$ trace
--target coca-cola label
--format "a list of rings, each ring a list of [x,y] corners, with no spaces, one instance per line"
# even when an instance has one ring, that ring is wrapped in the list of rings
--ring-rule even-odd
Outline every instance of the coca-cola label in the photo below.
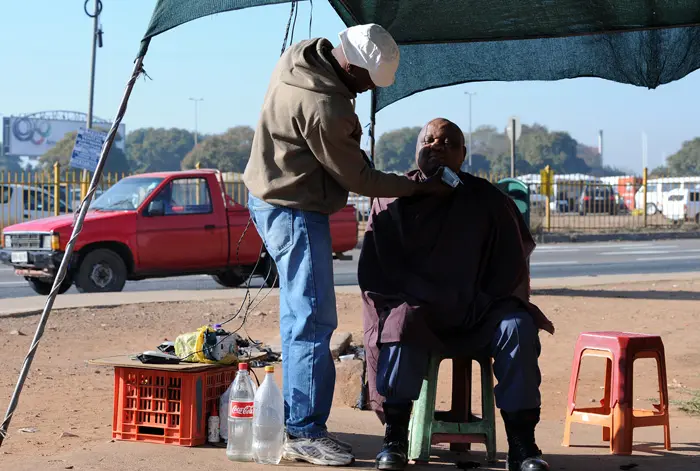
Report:
[[[254,409],[254,403],[250,402],[230,401],[230,417],[237,418],[252,418]]]

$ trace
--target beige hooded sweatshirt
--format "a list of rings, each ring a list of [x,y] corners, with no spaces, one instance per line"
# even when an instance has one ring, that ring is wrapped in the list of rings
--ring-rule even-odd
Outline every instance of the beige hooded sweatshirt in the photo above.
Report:
[[[271,204],[292,208],[331,214],[343,208],[347,203],[348,191],[372,197],[397,197],[413,195],[418,184],[403,176],[388,174],[372,169],[365,160],[360,145],[362,130],[352,102],[356,95],[343,83],[333,67],[332,44],[325,38],[299,42],[284,53],[273,72],[253,141],[251,155],[243,177],[245,185],[253,195]]]

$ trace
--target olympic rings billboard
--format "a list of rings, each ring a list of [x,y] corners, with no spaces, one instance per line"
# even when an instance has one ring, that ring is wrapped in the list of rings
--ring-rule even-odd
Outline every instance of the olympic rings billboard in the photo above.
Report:
[[[31,157],[40,156],[50,149],[68,133],[77,131],[86,124],[81,121],[74,121],[43,119],[27,116],[25,117],[3,117],[3,138],[4,154],[14,156],[27,156]],[[125,125],[121,124],[118,134],[118,140],[113,144],[124,151]],[[94,127],[107,128],[108,124],[99,124]]]

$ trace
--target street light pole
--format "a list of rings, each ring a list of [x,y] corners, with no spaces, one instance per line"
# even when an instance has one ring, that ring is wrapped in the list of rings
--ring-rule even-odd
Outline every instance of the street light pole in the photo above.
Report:
[[[464,92],[469,98],[469,124],[468,147],[468,169],[470,173],[472,170],[472,97],[477,94],[474,92]]]
[[[203,98],[189,98],[189,100],[194,102],[194,119],[195,123],[194,140],[195,148],[198,144],[198,102],[203,101]]]
[[[87,16],[93,19],[92,50],[90,75],[89,100],[86,125],[89,130],[93,125],[93,112],[94,94],[95,80],[96,58],[96,50],[98,46],[102,48],[102,32],[99,26],[99,17],[102,11],[102,0],[94,0],[94,9],[92,15],[87,8],[89,0],[85,0],[84,6],[84,10]]]

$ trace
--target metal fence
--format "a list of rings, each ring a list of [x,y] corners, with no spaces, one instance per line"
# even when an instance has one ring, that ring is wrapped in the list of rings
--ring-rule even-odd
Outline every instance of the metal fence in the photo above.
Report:
[[[556,176],[549,198],[541,194],[540,183],[536,175],[518,177],[528,186],[530,195],[530,225],[533,233],[549,232],[570,233],[651,231],[662,229],[694,230],[700,228],[700,177],[648,179],[645,186],[642,178],[632,176],[598,179],[588,176]],[[88,185],[88,181],[81,181],[81,172],[65,170],[56,164],[52,172],[28,172],[20,173],[0,172],[0,229],[16,223],[51,216],[72,213],[76,210]],[[246,205],[248,194],[240,173],[222,173],[226,192],[238,203]],[[370,199],[362,196],[351,194],[348,202],[355,206],[358,221],[363,231],[370,211]],[[103,177],[98,195],[126,175],[108,173]],[[496,175],[482,175],[495,184],[502,179]]]
[[[78,208],[79,204],[89,185],[89,181],[82,179],[81,172],[70,169],[65,171],[57,163],[52,171],[26,172],[14,172],[0,171],[0,230],[10,225],[31,220],[73,213]],[[123,174],[106,173],[103,178],[98,189],[96,197],[126,175]]]

